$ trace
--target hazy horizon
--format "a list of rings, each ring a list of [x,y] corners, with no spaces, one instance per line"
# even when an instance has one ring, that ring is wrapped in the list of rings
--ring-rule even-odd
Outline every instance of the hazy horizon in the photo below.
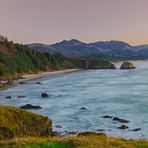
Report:
[[[148,4],[148,0],[101,0],[60,0],[62,1],[55,0],[0,0],[0,19],[1,17],[0,34],[1,34],[16,42],[25,43],[23,44],[35,43],[52,44],[64,40],[77,39],[83,42],[89,43],[90,42],[101,41],[118,40],[126,42],[132,45],[148,44],[148,10],[147,8]]]

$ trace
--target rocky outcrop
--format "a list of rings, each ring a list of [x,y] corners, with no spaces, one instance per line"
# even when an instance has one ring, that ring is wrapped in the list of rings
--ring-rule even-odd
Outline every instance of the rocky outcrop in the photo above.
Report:
[[[0,106],[0,140],[4,139],[17,138],[15,137],[33,136],[35,137],[40,136],[48,136],[52,135],[52,121],[47,117],[46,117],[32,113],[13,107],[7,106]]]
[[[126,61],[127,62],[123,62],[123,63],[120,68],[120,69],[124,70],[125,69],[135,69],[136,68],[133,63]]]
[[[43,108],[39,106],[35,106],[30,104],[26,104],[26,105],[20,107],[20,109],[28,109],[26,110],[33,109],[41,109]]]
[[[129,128],[129,127],[125,125],[121,125],[121,126],[117,128],[120,129],[124,130]]]
[[[88,62],[88,69],[116,69],[115,65],[108,61],[98,61],[92,60]]]
[[[116,121],[117,121],[121,123],[128,123],[131,122],[125,119],[123,119],[116,117],[115,117],[111,120]]]

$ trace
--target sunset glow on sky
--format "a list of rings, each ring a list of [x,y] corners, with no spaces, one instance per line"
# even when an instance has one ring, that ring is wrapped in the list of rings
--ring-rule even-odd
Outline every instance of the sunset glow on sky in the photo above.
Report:
[[[10,40],[14,40],[16,42],[27,43],[38,42],[43,43],[50,44],[66,39],[68,40],[73,38],[78,39],[82,41],[87,42],[107,40],[120,40],[125,41],[134,45],[141,44],[148,44],[148,0],[0,0],[0,34],[7,36]]]

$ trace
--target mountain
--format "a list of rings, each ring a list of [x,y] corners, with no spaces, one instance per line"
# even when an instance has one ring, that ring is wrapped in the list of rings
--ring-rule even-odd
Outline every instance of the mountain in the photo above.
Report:
[[[110,40],[112,41],[101,41],[95,42],[88,44],[90,45],[97,48],[103,49],[102,52],[106,52],[114,50],[120,50],[118,49],[123,50],[131,50],[132,48],[132,46],[127,43],[126,43],[122,41],[116,41]]]
[[[88,44],[91,45],[93,47],[101,49],[100,52],[105,53],[114,57],[119,57],[123,58],[126,57],[124,58],[129,57],[133,57],[135,54],[134,48],[130,45],[129,44],[122,41],[116,41],[110,40],[112,41],[100,41]]]
[[[64,40],[60,42],[50,45],[38,44],[34,44],[28,45],[29,47],[39,51],[46,51],[50,53],[55,52],[60,53],[65,56],[68,57],[84,57],[93,56],[98,57],[102,59],[135,59],[148,58],[148,45],[132,46],[129,44],[125,42],[121,41],[116,41],[112,40],[110,41],[101,41],[89,43],[88,44],[75,39],[70,39],[72,40]]]
[[[80,57],[87,56],[91,55],[96,54],[99,52],[99,49],[92,47],[91,47],[86,43],[79,41],[75,39],[73,39],[68,41],[66,40],[65,40],[61,42],[54,44],[50,45],[56,49],[56,51],[67,57]]]

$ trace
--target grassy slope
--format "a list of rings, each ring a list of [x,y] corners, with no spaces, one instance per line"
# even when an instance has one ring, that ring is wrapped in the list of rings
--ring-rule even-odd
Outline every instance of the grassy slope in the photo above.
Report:
[[[51,135],[52,133],[52,121],[46,117],[29,112],[13,107],[7,106],[0,106],[0,140],[8,139],[13,138],[27,136],[44,136]]]
[[[99,136],[93,135],[90,135],[86,136],[77,137],[61,138],[29,138],[15,139],[7,141],[1,141],[0,144],[1,147],[6,147],[24,148],[147,148],[148,146],[148,141],[140,140],[128,140],[116,138],[109,137],[102,135],[97,135]]]

